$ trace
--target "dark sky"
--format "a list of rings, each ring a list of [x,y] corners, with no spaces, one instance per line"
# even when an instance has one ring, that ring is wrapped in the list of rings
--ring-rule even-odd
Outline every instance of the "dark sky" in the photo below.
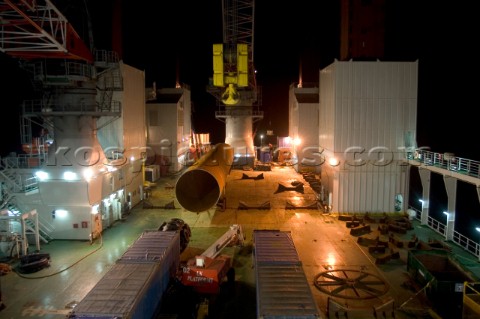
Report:
[[[387,0],[386,13],[386,60],[405,61],[419,60],[419,82],[417,140],[419,146],[429,146],[435,152],[453,152],[458,156],[480,160],[480,147],[476,145],[477,130],[478,84],[479,64],[475,49],[478,29],[475,9],[472,1],[417,0]],[[125,63],[145,71],[147,87],[155,81],[158,87],[173,87],[177,79],[191,86],[196,130],[210,132],[213,144],[224,139],[224,124],[214,118],[214,112],[219,109],[214,98],[204,91],[212,72],[212,43],[222,43],[222,15],[221,0],[152,1],[145,0],[123,1],[122,25],[113,27],[111,21],[114,0],[86,0],[89,15],[92,19],[95,46],[100,49],[111,49],[112,33],[123,34],[123,58]],[[256,124],[259,132],[272,128],[277,135],[284,136],[288,135],[288,87],[298,81],[301,67],[304,82],[318,82],[318,71],[339,57],[339,36],[340,14],[339,0],[280,2],[257,0],[255,13],[254,60],[257,71],[257,81],[263,92],[261,109],[265,112],[264,120]],[[8,120],[2,128],[3,135],[8,137],[2,144],[4,149],[18,144],[18,103],[29,94],[29,83],[25,75],[17,66],[17,61],[0,53],[2,107],[7,110]],[[78,15],[86,15],[81,0],[75,5],[60,1],[54,1],[81,34],[87,36],[88,26]]]
[[[173,86],[178,75],[180,82],[191,85],[194,107],[195,129],[200,132],[210,132],[212,143],[224,141],[225,125],[214,117],[215,111],[219,109],[217,102],[205,89],[212,74],[212,44],[223,42],[222,17],[223,19],[221,0],[211,1],[172,1],[148,12],[144,10],[145,6],[127,4],[124,8],[124,49],[123,54],[125,62],[147,70],[146,78],[148,86],[155,80],[158,87]],[[298,81],[300,61],[309,67],[304,70],[304,81],[317,82],[320,62],[332,61],[338,46],[339,11],[337,1],[306,1],[302,0],[293,5],[277,5],[273,7],[265,1],[255,1],[254,61],[257,72],[257,83],[261,86],[262,92],[261,108],[265,113],[264,120],[255,124],[259,132],[273,129],[275,134],[282,136],[288,135],[288,89],[291,83]],[[320,19],[315,13],[317,9],[330,14]],[[149,23],[138,23],[138,16],[142,16]],[[323,45],[324,52],[319,51]]]

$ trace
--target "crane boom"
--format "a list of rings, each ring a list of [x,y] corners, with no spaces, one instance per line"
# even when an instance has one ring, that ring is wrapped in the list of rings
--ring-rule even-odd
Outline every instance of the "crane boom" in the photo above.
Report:
[[[217,257],[225,247],[235,244],[242,246],[243,244],[243,232],[241,226],[236,224],[230,226],[229,230],[226,232],[216,241],[199,256],[213,258]]]
[[[0,0],[0,51],[10,56],[29,60],[37,58],[52,58],[82,60],[92,64],[94,59],[90,49],[85,44],[73,27],[62,13],[54,6],[50,0],[37,1],[31,0]]]
[[[255,9],[254,0],[225,0],[222,2],[223,10],[223,43],[231,44],[244,43],[250,47],[252,60],[253,63],[254,33],[254,17]]]

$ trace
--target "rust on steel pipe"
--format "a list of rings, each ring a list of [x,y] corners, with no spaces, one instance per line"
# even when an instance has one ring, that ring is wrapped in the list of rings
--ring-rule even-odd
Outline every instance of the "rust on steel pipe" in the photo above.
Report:
[[[234,152],[232,147],[229,144],[221,143],[215,145],[210,151],[203,156],[194,164],[185,171],[178,179],[175,186],[175,192],[177,200],[182,207],[187,210],[198,213],[207,210],[216,205],[223,195],[225,190],[226,180],[233,164],[233,158]]]

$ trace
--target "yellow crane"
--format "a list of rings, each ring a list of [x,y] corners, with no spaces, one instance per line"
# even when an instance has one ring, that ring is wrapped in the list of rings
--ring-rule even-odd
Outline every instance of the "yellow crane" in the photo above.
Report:
[[[222,0],[223,14],[223,43],[213,44],[213,76],[208,90],[218,101],[220,108],[215,114],[216,118],[226,123],[225,143],[232,146],[234,150],[234,167],[254,166],[255,153],[252,129],[254,122],[263,119],[263,111],[258,110],[261,100],[255,77],[256,72],[253,61],[254,25],[254,0]]]

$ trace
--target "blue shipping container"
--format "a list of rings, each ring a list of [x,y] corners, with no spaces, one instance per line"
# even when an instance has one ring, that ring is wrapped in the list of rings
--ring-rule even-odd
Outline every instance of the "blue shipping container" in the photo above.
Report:
[[[275,230],[254,230],[253,236],[254,246],[254,262],[256,283],[257,305],[257,319],[316,319],[321,318],[319,309],[313,296],[293,241],[290,232]]]
[[[180,240],[179,233],[172,231],[146,231],[135,241],[85,297],[75,307],[70,318],[140,319],[153,318],[159,307],[164,293],[168,287],[170,279],[174,276],[180,261]]]

